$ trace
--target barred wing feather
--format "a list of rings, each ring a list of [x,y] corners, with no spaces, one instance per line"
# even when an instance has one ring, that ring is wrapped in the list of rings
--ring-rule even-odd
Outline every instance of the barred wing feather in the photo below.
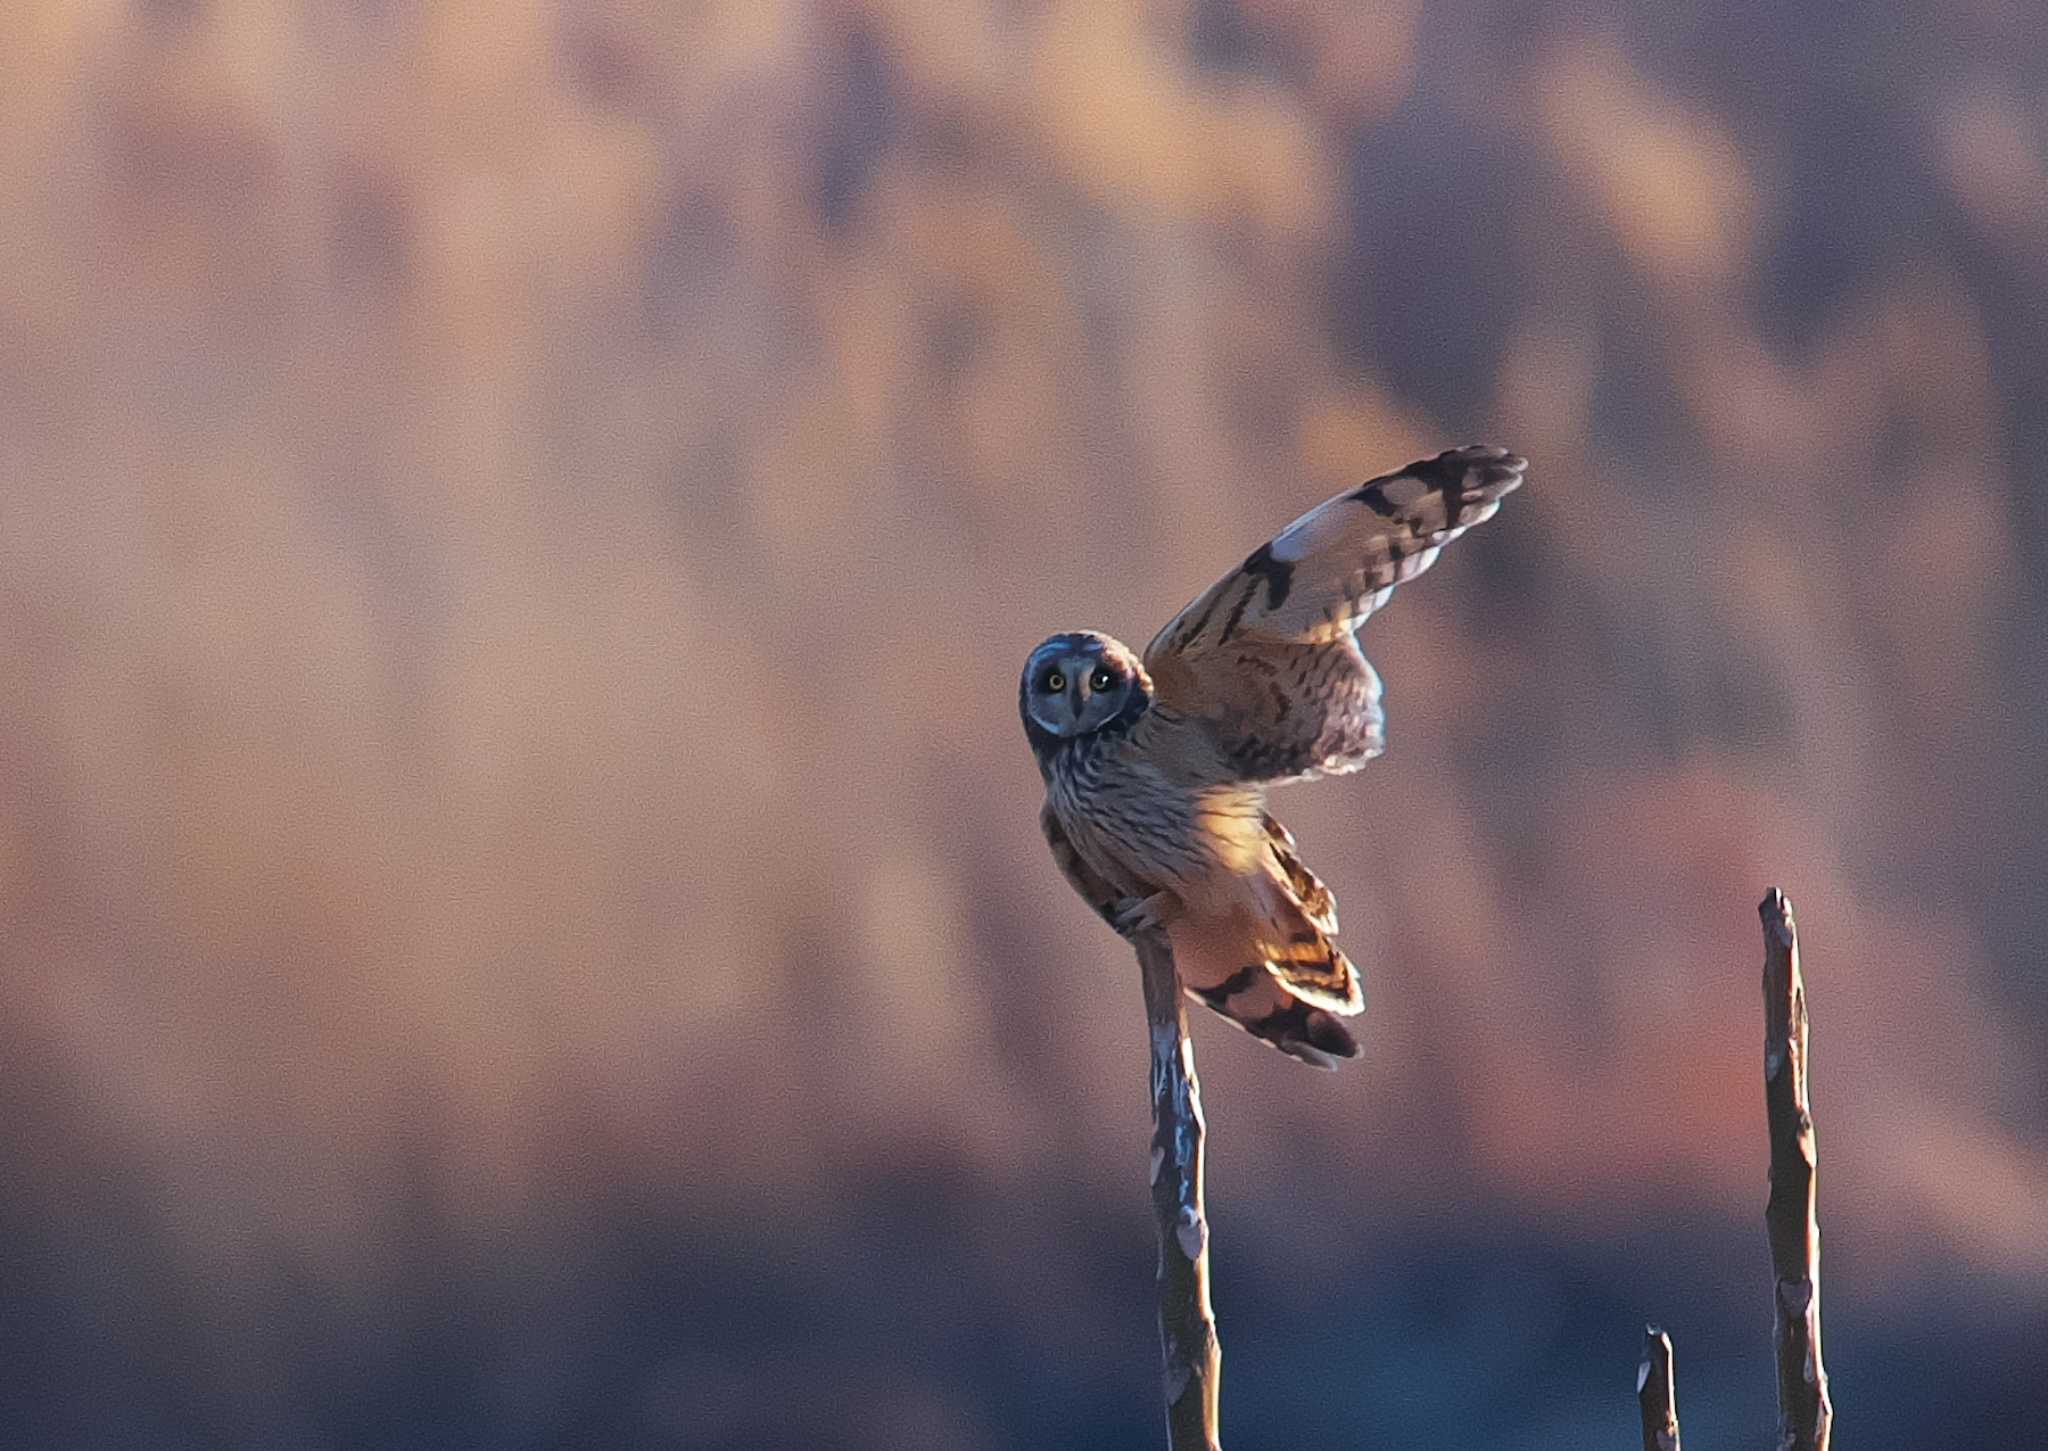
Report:
[[[1161,704],[1203,724],[1211,736],[1224,779],[1260,784],[1354,771],[1385,748],[1380,679],[1359,648],[1356,631],[1399,585],[1431,567],[1444,545],[1497,512],[1501,499],[1521,484],[1527,462],[1501,448],[1467,447],[1445,452],[1336,496],[1300,517],[1184,609],[1150,643],[1143,658]]]

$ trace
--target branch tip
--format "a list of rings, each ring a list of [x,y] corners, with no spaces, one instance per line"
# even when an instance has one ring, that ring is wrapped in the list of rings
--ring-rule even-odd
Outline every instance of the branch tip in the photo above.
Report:
[[[1673,1348],[1668,1334],[1653,1324],[1646,1325],[1637,1385],[1644,1451],[1680,1451],[1680,1434],[1676,1408]]]
[[[1774,886],[1767,891],[1759,905],[1759,913],[1767,936],[1788,945],[1796,935],[1796,920],[1791,901],[1781,889]]]

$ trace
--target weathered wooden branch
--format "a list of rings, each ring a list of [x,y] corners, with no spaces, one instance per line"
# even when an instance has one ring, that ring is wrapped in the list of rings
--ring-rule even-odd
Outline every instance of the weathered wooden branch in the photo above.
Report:
[[[1204,1121],[1180,983],[1171,948],[1162,932],[1148,931],[1135,936],[1150,1036],[1153,1131],[1150,1170],[1159,1244],[1159,1322],[1164,1363],[1164,1389],[1171,1451],[1220,1451],[1218,1412],[1221,1355],[1209,1290],[1208,1229],[1204,1205]]]
[[[1816,1207],[1816,1146],[1809,1094],[1809,1029],[1795,918],[1790,900],[1772,887],[1759,906],[1765,949],[1763,988],[1765,1016],[1764,1072],[1770,1153],[1770,1193],[1765,1215],[1773,1265],[1774,1344],[1779,1408],[1777,1451],[1829,1451],[1833,1412],[1822,1351],[1820,1320],[1820,1235]],[[1648,1326],[1638,1385],[1645,1451],[1680,1451],[1671,1345],[1667,1335]]]
[[[1765,1085],[1770,1141],[1770,1194],[1765,1214],[1774,1270],[1774,1329],[1779,1401],[1778,1451],[1828,1451],[1833,1413],[1823,1358],[1820,1319],[1820,1234],[1816,1211],[1816,1146],[1808,1088],[1809,1048],[1808,1022],[1793,906],[1775,887],[1766,894],[1759,908],[1764,933]]]
[[[1666,1333],[1653,1325],[1646,1327],[1643,1353],[1638,1376],[1638,1395],[1641,1414],[1644,1451],[1681,1451],[1680,1433],[1675,1400],[1675,1375],[1671,1340]]]
[[[1209,1290],[1208,1233],[1203,1199],[1205,1127],[1176,963],[1164,934],[1150,930],[1135,937],[1150,1033],[1153,1120],[1151,1177],[1159,1243],[1158,1288],[1170,1451],[1220,1451],[1218,1412],[1221,1355]],[[1764,934],[1765,1078],[1771,1189],[1766,1215],[1774,1272],[1774,1334],[1780,1403],[1778,1451],[1829,1451],[1833,1415],[1821,1347],[1815,1138],[1808,1090],[1809,1032],[1795,921],[1789,900],[1774,887],[1759,905]],[[1645,1451],[1681,1451],[1672,1345],[1668,1335],[1647,1326],[1637,1386]]]

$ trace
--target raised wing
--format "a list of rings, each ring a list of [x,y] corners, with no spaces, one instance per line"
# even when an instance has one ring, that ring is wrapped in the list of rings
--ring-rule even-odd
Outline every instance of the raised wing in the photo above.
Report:
[[[1336,496],[1294,521],[1177,615],[1148,645],[1143,659],[1160,703],[1206,725],[1230,779],[1261,783],[1355,770],[1385,747],[1379,678],[1358,647],[1356,631],[1399,584],[1430,568],[1443,546],[1497,511],[1501,499],[1520,485],[1527,462],[1499,448],[1467,447],[1445,452]]]

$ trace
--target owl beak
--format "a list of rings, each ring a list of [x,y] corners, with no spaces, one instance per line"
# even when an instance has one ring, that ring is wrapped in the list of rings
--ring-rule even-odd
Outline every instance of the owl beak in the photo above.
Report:
[[[1071,685],[1066,694],[1069,713],[1076,727],[1080,724],[1085,706],[1082,685],[1077,681]]]

